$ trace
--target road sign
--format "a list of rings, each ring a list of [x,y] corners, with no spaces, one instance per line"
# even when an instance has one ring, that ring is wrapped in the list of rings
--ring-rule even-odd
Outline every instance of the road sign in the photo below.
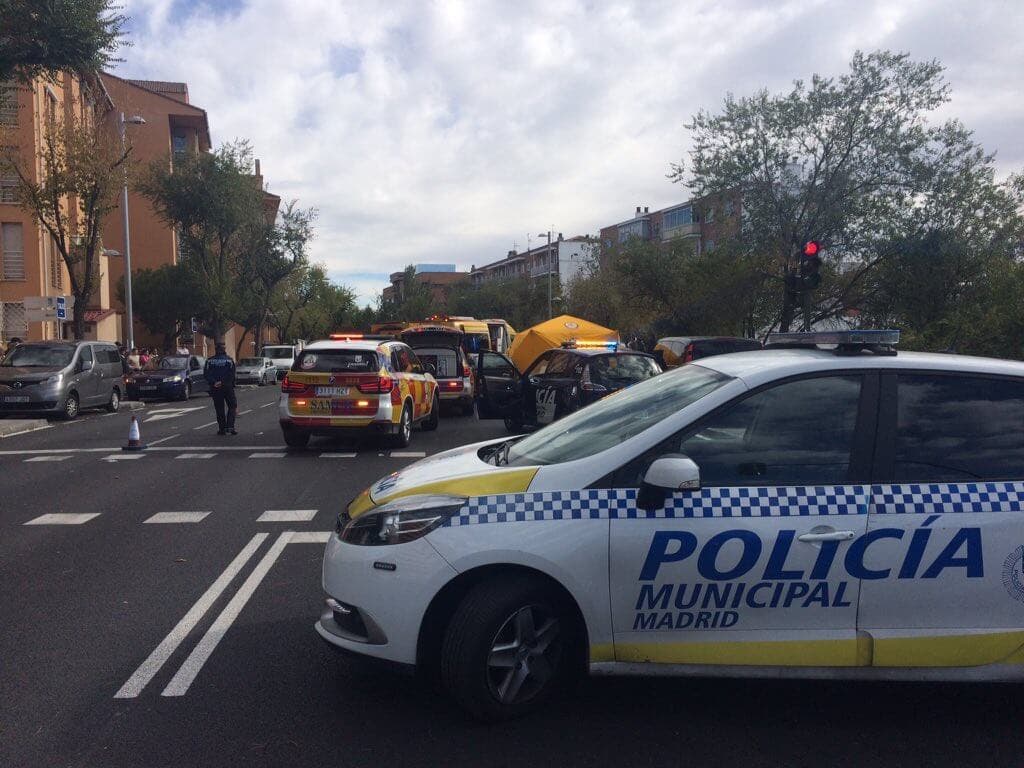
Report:
[[[67,320],[67,310],[65,296],[58,296],[56,302],[56,318],[59,320]]]

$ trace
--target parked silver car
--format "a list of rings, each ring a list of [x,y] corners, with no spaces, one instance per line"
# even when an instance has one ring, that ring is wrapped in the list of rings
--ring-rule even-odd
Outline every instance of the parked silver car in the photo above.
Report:
[[[262,386],[277,381],[277,372],[274,359],[266,357],[257,357],[253,358],[244,358],[238,361],[236,368],[236,384],[255,384]]]
[[[112,412],[117,411],[123,394],[125,365],[116,347],[112,343],[83,341],[75,342],[48,341],[25,343],[10,351],[0,363],[0,413],[52,414],[67,419],[74,419],[83,408],[103,407]]]

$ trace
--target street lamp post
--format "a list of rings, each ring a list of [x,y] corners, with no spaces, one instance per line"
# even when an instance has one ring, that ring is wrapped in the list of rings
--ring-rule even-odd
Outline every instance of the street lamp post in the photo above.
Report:
[[[548,277],[548,301],[549,319],[553,318],[552,297],[552,278],[551,255],[552,234],[551,229],[545,233],[538,234],[538,237],[547,237],[547,243]]]
[[[128,202],[128,182],[127,163],[124,167],[122,198],[121,204],[123,229],[125,270],[125,305],[127,328],[127,347],[129,351],[134,348],[134,335],[132,293],[132,275]],[[144,125],[146,121],[142,117],[137,115],[126,119],[122,111],[119,115],[119,129],[123,155],[127,153],[126,136],[126,127],[128,123],[135,125]]]

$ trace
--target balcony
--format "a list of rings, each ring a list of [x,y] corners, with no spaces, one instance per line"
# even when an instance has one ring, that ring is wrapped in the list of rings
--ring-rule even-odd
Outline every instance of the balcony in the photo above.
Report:
[[[692,237],[700,235],[700,226],[699,222],[692,222],[692,223],[680,225],[675,227],[662,229],[661,236],[662,241],[668,241],[680,237]]]

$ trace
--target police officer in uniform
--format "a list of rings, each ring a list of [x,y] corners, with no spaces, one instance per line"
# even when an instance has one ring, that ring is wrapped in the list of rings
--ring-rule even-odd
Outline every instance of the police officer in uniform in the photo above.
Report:
[[[204,371],[204,376],[209,385],[209,389],[214,405],[219,428],[217,435],[223,435],[228,434],[237,435],[234,425],[237,408],[237,402],[234,389],[235,385],[235,362],[227,355],[225,346],[222,342],[215,345],[215,355],[207,360]],[[225,414],[225,404],[228,408]]]

